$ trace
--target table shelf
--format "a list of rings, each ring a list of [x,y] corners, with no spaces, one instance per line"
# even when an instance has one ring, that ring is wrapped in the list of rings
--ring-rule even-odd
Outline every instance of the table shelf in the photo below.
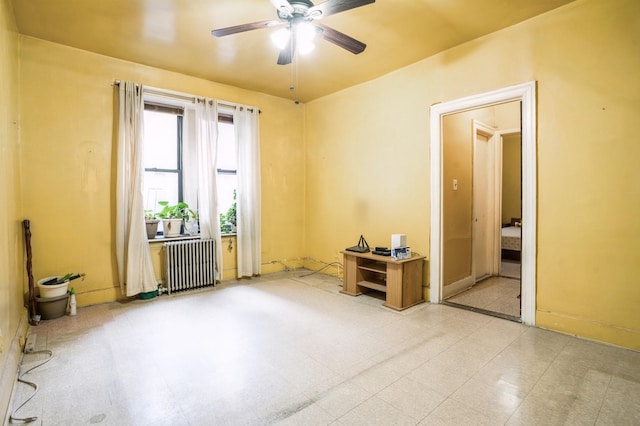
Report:
[[[358,266],[359,269],[364,270],[370,271],[382,274],[386,274],[386,266],[384,263],[374,262],[367,262],[369,263],[364,263]]]
[[[387,292],[387,285],[369,281],[359,281],[357,284],[358,286],[363,287],[382,292]]]

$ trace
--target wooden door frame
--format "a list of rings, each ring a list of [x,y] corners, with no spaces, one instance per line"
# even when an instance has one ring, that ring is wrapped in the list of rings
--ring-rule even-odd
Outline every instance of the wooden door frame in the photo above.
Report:
[[[499,175],[496,178],[496,183],[499,187],[498,199],[496,200],[498,208],[498,224],[499,228],[496,237],[496,246],[499,254],[501,254],[502,248],[501,234],[500,229],[502,225],[502,190],[504,164],[503,163],[503,139],[505,135],[519,134],[522,141],[522,132],[521,128],[514,128],[510,129],[500,129],[495,132],[496,142],[496,146],[495,144],[497,159],[496,170]],[[496,267],[499,274],[501,274],[501,255],[497,259]],[[520,170],[522,175],[522,159],[520,165]],[[522,142],[520,148],[522,152]]]
[[[442,195],[443,191],[442,124],[443,116],[473,109],[514,101],[521,101],[522,139],[522,241],[521,256],[522,260],[521,287],[521,314],[522,322],[529,325],[535,325],[536,295],[536,262],[537,186],[536,115],[536,81],[529,82],[455,100],[433,105],[430,110],[430,164],[431,168],[430,197],[431,202],[430,221],[430,302],[440,304],[442,292],[443,249],[442,242],[443,208]]]

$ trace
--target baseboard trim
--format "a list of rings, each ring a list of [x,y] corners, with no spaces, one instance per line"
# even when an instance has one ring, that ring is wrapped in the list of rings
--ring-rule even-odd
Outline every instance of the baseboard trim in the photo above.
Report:
[[[4,424],[8,424],[11,413],[11,407],[18,373],[18,369],[22,360],[23,353],[22,348],[28,332],[28,317],[26,308],[21,316],[19,324],[8,351],[0,376],[0,412],[5,413],[4,418]]]
[[[542,310],[538,310],[536,314],[537,321],[536,326],[561,333],[575,336],[584,339],[620,347],[640,352],[640,330],[594,320],[590,318],[581,317],[564,313]]]
[[[470,275],[455,282],[443,286],[442,293],[442,300],[446,299],[462,292],[472,287],[474,283],[473,276]]]

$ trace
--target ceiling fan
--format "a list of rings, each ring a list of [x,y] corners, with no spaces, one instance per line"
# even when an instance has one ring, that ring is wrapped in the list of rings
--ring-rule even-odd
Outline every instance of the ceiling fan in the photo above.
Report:
[[[334,44],[355,54],[359,54],[365,50],[367,45],[341,32],[315,21],[331,15],[373,3],[376,0],[328,0],[316,6],[309,0],[269,0],[276,7],[278,20],[270,20],[251,23],[213,30],[211,35],[218,37],[264,28],[270,28],[280,26],[284,27],[279,31],[281,49],[277,64],[282,65],[290,64],[297,44],[301,45],[307,40],[317,35]],[[276,40],[278,31],[272,35]]]

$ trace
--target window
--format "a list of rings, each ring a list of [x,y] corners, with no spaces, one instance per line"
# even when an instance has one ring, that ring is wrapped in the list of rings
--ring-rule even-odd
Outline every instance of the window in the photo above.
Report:
[[[220,114],[218,125],[217,178],[218,200],[218,210],[220,214],[220,220],[221,232],[224,234],[235,233],[236,221],[236,201],[237,179],[237,157],[236,150],[235,133],[232,115]]]
[[[182,183],[183,179],[182,156],[182,138],[183,110],[173,107],[145,103],[144,120],[145,155],[144,164],[144,184],[143,193],[145,210],[158,211],[158,201],[168,201],[173,204],[183,200]]]
[[[192,209],[197,210],[197,187],[196,156],[194,142],[189,136],[195,132],[193,109],[189,109],[188,105],[182,106],[167,105],[153,102],[145,102],[144,121],[145,154],[144,163],[145,172],[143,193],[145,210],[159,211],[158,201],[168,201],[171,205],[184,200]],[[236,224],[235,215],[237,180],[237,155],[233,117],[231,113],[223,112],[219,114],[218,129],[217,176],[218,208],[222,233],[234,233]]]

